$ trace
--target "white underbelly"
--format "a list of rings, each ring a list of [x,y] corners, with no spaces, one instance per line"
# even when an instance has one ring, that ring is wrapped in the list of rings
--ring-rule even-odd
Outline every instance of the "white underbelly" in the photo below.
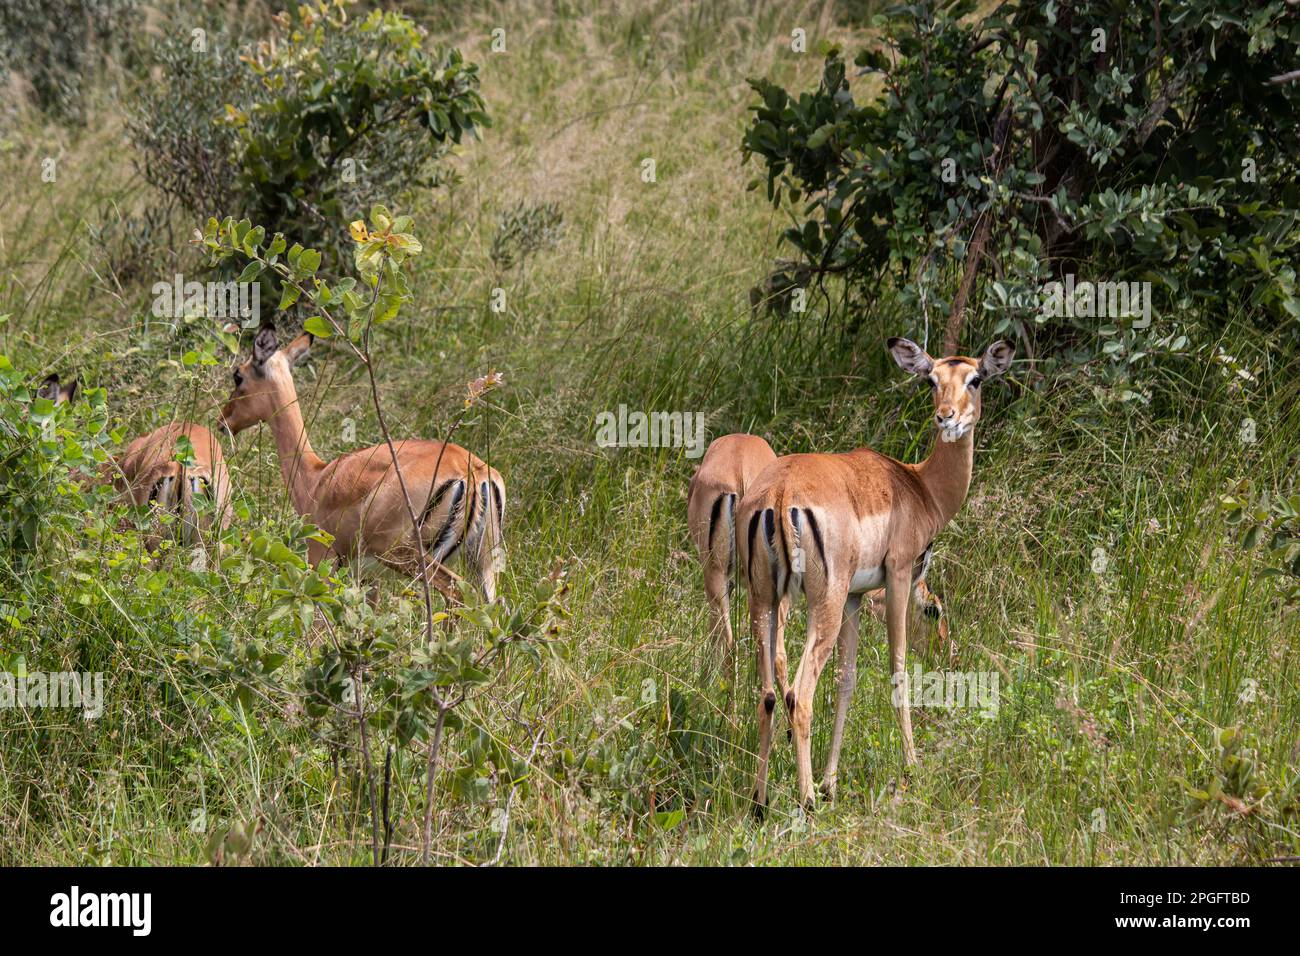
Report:
[[[860,569],[854,572],[848,591],[855,594],[882,587],[884,584],[885,578],[883,565],[872,568]]]

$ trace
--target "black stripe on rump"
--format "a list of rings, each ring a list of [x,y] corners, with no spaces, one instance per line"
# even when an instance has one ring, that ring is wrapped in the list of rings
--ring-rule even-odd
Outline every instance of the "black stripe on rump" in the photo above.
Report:
[[[753,585],[752,576],[752,565],[754,553],[755,537],[758,524],[760,517],[760,512],[755,511],[751,518],[749,525],[747,538],[748,542],[747,575],[751,590]]]
[[[819,526],[813,514],[810,509],[806,508],[803,511],[812,534],[824,572],[829,576],[829,569],[824,549],[824,544]]]
[[[735,525],[735,509],[737,496],[733,493],[727,495],[728,526],[731,532],[728,539],[728,554],[727,571],[730,585],[730,579],[735,568],[736,558],[735,537],[734,533]]]
[[[773,509],[769,508],[763,511],[764,532],[771,557],[774,593],[779,596],[782,592],[781,579],[782,567],[781,562],[776,556],[786,554],[786,543],[783,523],[780,524],[781,545],[780,552],[777,551],[775,538],[777,530],[777,524]]]
[[[495,502],[497,511],[498,527],[499,532],[503,535],[504,517],[504,509],[503,492],[500,486],[494,482],[490,482],[493,498]]]
[[[707,549],[711,554],[713,549],[713,537],[716,526],[721,513],[722,504],[727,495],[724,494],[719,496],[713,503],[710,514],[707,543]]]
[[[449,490],[452,496],[446,521],[433,540],[431,552],[432,561],[443,563],[451,552],[443,549],[453,549],[460,541],[457,526],[465,495],[465,482],[459,479],[452,479],[438,489],[430,506],[425,513],[425,520],[429,517]]]

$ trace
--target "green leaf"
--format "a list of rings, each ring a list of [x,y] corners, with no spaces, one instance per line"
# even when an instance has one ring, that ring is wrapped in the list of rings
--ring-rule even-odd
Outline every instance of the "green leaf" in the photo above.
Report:
[[[297,271],[306,276],[313,276],[321,263],[321,256],[320,252],[314,249],[304,249],[298,260]]]
[[[656,812],[654,816],[656,824],[661,830],[668,830],[672,829],[681,823],[685,815],[684,809],[680,808],[672,811],[666,811]]]
[[[303,327],[305,331],[310,333],[317,338],[326,339],[330,338],[333,334],[333,330],[329,323],[321,316],[312,316],[305,322]]]

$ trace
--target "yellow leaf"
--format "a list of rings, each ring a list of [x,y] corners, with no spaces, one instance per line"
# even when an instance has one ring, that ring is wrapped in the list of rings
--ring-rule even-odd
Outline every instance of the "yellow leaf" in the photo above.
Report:
[[[349,230],[352,238],[357,242],[364,242],[368,240],[369,235],[364,221],[359,219],[350,223]]]

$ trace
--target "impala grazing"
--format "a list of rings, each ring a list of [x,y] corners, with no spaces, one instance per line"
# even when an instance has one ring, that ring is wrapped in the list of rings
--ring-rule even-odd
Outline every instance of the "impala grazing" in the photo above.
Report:
[[[717,438],[709,446],[689,486],[687,507],[688,527],[703,569],[705,590],[710,606],[712,622],[710,638],[716,641],[721,635],[728,657],[734,652],[734,641],[729,612],[729,602],[735,567],[735,520],[737,506],[762,471],[778,459],[766,440],[754,435],[735,433]],[[941,642],[948,639],[948,625],[941,602],[922,578],[917,581],[913,593],[915,608],[935,622]],[[872,613],[883,618],[883,589],[866,594]],[[784,690],[786,680],[786,662],[782,648],[776,664],[780,684]],[[782,622],[788,610],[788,601],[781,605]]]
[[[738,556],[748,578],[751,631],[759,652],[762,693],[759,706],[760,748],[754,799],[759,815],[767,804],[766,779],[776,698],[774,683],[784,677],[777,665],[784,659],[784,609],[798,590],[805,592],[808,609],[808,635],[792,687],[782,686],[794,736],[800,802],[812,807],[811,720],[816,683],[836,643],[844,665],[840,676],[829,756],[822,791],[833,799],[847,708],[855,686],[859,612],[864,593],[884,585],[894,699],[906,764],[916,764],[906,683],[907,596],[916,581],[924,577],[934,538],[964,503],[972,473],[974,428],[981,415],[980,384],[1008,370],[1015,351],[1007,342],[993,342],[979,360],[958,355],[936,361],[909,339],[891,338],[887,345],[899,367],[930,382],[935,406],[936,441],[928,459],[908,465],[865,448],[842,454],[801,454],[781,458],[764,470],[745,494],[736,517]]]
[[[229,476],[220,444],[206,427],[189,422],[172,422],[130,442],[121,456],[106,464],[101,471],[101,480],[112,483],[117,490],[139,506],[152,505],[177,515],[183,543],[188,546],[199,542],[214,520],[220,530],[226,529],[231,521]],[[57,375],[49,375],[38,390],[38,394],[57,403],[70,401],[76,396],[78,381],[62,386]],[[178,459],[178,439],[188,438],[192,452],[185,462]],[[200,514],[199,499],[211,502],[211,514]],[[151,549],[157,546],[157,537],[150,537],[145,544]]]
[[[315,565],[332,553],[342,559],[366,554],[418,581],[422,561],[413,537],[407,502],[386,443],[352,452],[326,463],[314,453],[306,433],[291,369],[307,356],[313,338],[304,332],[280,350],[274,328],[264,325],[256,335],[252,356],[234,372],[234,391],[220,413],[221,424],[234,434],[256,423],[267,422],[275,438],[281,471],[295,510],[334,537],[331,547],[311,542],[308,558]],[[445,564],[459,554],[489,601],[495,598],[495,575],[501,571],[501,534],[504,521],[505,489],[500,475],[473,454],[454,444],[422,440],[394,441],[398,464],[418,520],[429,583],[450,599],[455,599],[457,577]]]

